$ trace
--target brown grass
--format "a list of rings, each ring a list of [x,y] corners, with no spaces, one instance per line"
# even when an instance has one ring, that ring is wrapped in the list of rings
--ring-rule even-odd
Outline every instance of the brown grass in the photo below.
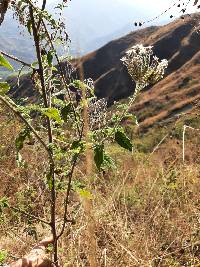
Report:
[[[132,154],[124,151],[113,145],[109,146],[109,153],[117,160],[116,169],[108,171],[103,176],[95,171],[95,169],[91,170],[92,183],[93,207],[92,215],[96,225],[95,230],[95,236],[97,244],[97,251],[95,256],[98,260],[100,267],[109,267],[113,266],[122,267],[163,267],[200,266],[200,212],[199,208],[200,200],[199,190],[200,186],[200,171],[195,149],[198,144],[187,143],[187,152],[185,165],[181,162],[182,156],[181,144],[177,144],[174,139],[170,139],[152,155],[140,153],[136,151]],[[12,115],[9,123],[9,116],[1,114],[0,169],[1,180],[0,199],[4,196],[10,197],[11,202],[22,206],[37,215],[48,218],[48,196],[39,194],[43,187],[41,174],[45,169],[45,155],[37,145],[27,146],[23,151],[23,155],[29,162],[28,169],[19,169],[15,164],[14,137],[20,127],[19,123],[14,122]],[[89,266],[88,258],[87,233],[87,226],[88,214],[83,204],[86,199],[81,197],[74,191],[71,196],[70,213],[76,221],[76,225],[70,225],[60,241],[60,254],[62,266],[79,267]],[[27,253],[35,242],[34,234],[30,235],[29,229],[36,230],[39,241],[50,232],[46,226],[33,220],[31,224],[26,217],[7,212],[7,217],[0,227],[0,249],[6,249],[11,256],[19,257]],[[84,182],[85,176],[84,162],[80,162],[76,170],[74,179]],[[14,259],[10,257],[8,261]]]

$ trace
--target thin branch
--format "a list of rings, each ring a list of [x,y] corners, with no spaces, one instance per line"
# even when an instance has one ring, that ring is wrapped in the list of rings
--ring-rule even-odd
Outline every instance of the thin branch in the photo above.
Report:
[[[154,148],[150,155],[150,156],[153,155],[156,150],[158,150],[158,149],[160,146],[165,140],[169,135],[169,133],[167,133],[161,140]]]
[[[59,67],[59,72],[60,70],[61,77],[63,81],[63,84],[67,92],[70,102],[72,103],[72,99],[70,94],[69,89],[67,85],[67,81],[64,73],[62,69],[61,63],[57,54],[56,52],[55,56]],[[54,50],[55,52],[55,49],[52,41],[47,28],[46,25],[42,19],[42,21],[43,25],[45,30],[50,44],[53,51]],[[78,121],[77,118],[76,112],[74,106],[75,105],[72,105],[73,111],[74,116],[76,121]],[[81,135],[81,131],[77,123],[77,130],[80,137]],[[71,64],[68,60],[67,63],[71,68],[72,66]]]
[[[30,68],[34,70],[37,70],[30,64],[25,62],[20,59],[19,59],[16,57],[12,55],[5,53],[7,52],[0,51],[0,55],[1,54],[19,63]]]
[[[47,152],[49,156],[51,162],[53,162],[53,158],[50,150],[46,144],[42,139],[34,128],[24,117],[17,109],[17,105],[14,104],[14,101],[12,104],[4,97],[0,95],[0,101],[4,104],[19,118],[31,131],[35,136],[37,139]]]
[[[38,61],[39,69],[40,80],[41,82],[42,95],[44,102],[44,104],[47,109],[48,106],[47,96],[46,94],[45,81],[44,77],[43,68],[42,60],[40,48],[40,39],[38,34],[38,30],[37,30],[34,16],[32,4],[31,6],[30,4],[29,9],[30,17],[32,25],[33,35],[35,46]]]
[[[18,208],[11,206],[8,207],[11,208],[13,210],[23,214],[24,215],[28,217],[30,217],[34,219],[36,219],[36,220],[48,225],[51,225],[50,222],[47,221],[41,218],[29,213],[22,210]]]
[[[58,236],[57,237],[58,240],[63,234],[65,229],[66,224],[69,220],[67,218],[68,209],[69,199],[71,188],[72,179],[75,167],[77,162],[78,156],[77,154],[77,156],[73,163],[69,176],[68,185],[66,195],[64,202],[64,209],[63,224],[60,232]],[[83,128],[82,127],[81,135],[79,139],[79,142],[82,138],[83,132]]]
[[[48,1],[44,0],[43,1],[41,10],[44,11],[46,6],[46,2]],[[40,18],[38,23],[37,30],[38,32],[42,21],[42,18]]]
[[[49,107],[46,88],[45,83],[44,71],[41,53],[39,29],[36,24],[35,18],[32,4],[29,5],[29,10],[32,27],[33,35],[35,46],[37,57],[39,68],[38,72],[39,72],[42,94],[44,105],[47,109]],[[56,218],[56,189],[55,170],[55,166],[54,159],[50,164],[49,169],[50,167],[50,176],[52,180],[51,197],[51,224],[50,222],[53,239],[53,243],[54,251],[53,249],[54,265],[58,267],[58,246],[57,239]],[[47,117],[46,118],[48,133],[48,139],[49,144],[53,144],[53,137],[51,124],[51,120]],[[43,1],[44,7],[45,9],[46,2],[47,1]]]

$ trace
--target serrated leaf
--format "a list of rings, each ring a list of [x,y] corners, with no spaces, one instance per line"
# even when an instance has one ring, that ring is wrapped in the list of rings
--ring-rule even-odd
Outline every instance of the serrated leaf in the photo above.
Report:
[[[2,96],[6,94],[10,89],[10,87],[8,83],[6,82],[0,82],[0,95],[2,95]]]
[[[68,103],[66,106],[61,109],[61,113],[62,119],[65,121],[63,122],[67,122],[68,118],[68,116],[72,111],[72,107],[71,103]]]
[[[119,130],[119,132],[118,130],[115,134],[115,141],[122,147],[130,151],[132,151],[133,146],[130,140],[126,135],[125,133]]]
[[[100,170],[104,160],[104,146],[102,145],[96,145],[94,149],[94,159],[97,169]]]
[[[14,71],[14,69],[10,63],[5,59],[1,53],[0,54],[0,66],[2,66],[8,69],[9,70]]]
[[[45,108],[47,109],[44,109],[43,108],[42,113],[51,119],[55,120],[58,124],[62,124],[62,121],[59,110],[55,108]]]
[[[107,154],[105,152],[104,156],[104,160],[102,166],[103,169],[111,169],[115,168],[115,163],[113,159]]]

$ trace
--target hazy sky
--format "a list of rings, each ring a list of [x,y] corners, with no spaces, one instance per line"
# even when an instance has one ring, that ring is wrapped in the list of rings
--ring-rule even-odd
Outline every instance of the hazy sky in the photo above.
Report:
[[[140,6],[144,8],[147,7],[147,8],[151,7],[152,9],[155,8],[165,8],[169,7],[170,4],[177,3],[179,2],[178,0],[116,0],[116,2],[128,3],[133,5],[136,6]],[[47,3],[51,3],[55,2],[55,0],[47,0]],[[71,0],[71,2],[76,1],[87,1],[85,0]],[[93,1],[100,2],[101,2],[101,0],[95,0]],[[39,0],[40,3],[42,3],[42,0]],[[181,3],[183,0],[180,0]],[[70,6],[70,1],[69,4]]]
[[[125,5],[129,5],[133,7],[137,7],[137,9],[142,10],[140,11],[145,13],[143,14],[149,14],[151,20],[151,16],[157,15],[162,12],[163,12],[175,3],[182,3],[187,1],[185,0],[137,0],[115,0],[116,5],[117,4],[122,3]],[[166,16],[173,15],[176,17],[180,16],[180,9],[173,7],[166,15]],[[194,1],[193,1],[189,4],[188,9],[188,11],[191,12],[197,11],[193,6]],[[88,0],[72,0],[70,1],[69,2],[69,7],[73,6],[73,2],[78,3],[79,1],[84,2]],[[59,0],[47,0],[47,3],[50,4]],[[100,2],[101,4],[101,0],[93,0],[95,4],[96,1],[98,5]],[[42,1],[43,0],[38,0],[41,5]]]
[[[131,5],[140,7],[145,9],[158,10],[163,10],[167,8],[174,3],[175,3],[179,2],[178,0],[116,0],[116,2],[127,3],[131,4]],[[52,3],[56,1],[54,0],[47,0],[47,3],[51,4]],[[71,0],[71,2],[76,1],[88,1],[86,0]],[[101,0],[95,0],[93,1],[100,2],[101,2]],[[41,3],[42,3],[42,0],[37,0]],[[184,0],[180,0],[180,1],[181,2],[185,1]],[[192,5],[191,3],[190,7]],[[70,6],[70,1],[69,4]]]

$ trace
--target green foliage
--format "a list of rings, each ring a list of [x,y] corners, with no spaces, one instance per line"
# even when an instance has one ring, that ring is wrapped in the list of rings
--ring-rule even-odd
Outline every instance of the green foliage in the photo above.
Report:
[[[97,144],[96,146],[95,144],[94,151],[94,159],[97,169],[100,170],[102,165],[104,161],[104,145],[101,145]]]
[[[49,67],[52,67],[53,61],[53,52],[52,51],[48,51],[47,58],[48,63]]]
[[[61,116],[64,122],[67,122],[70,114],[72,113],[72,103],[69,103],[65,105],[61,110]]]
[[[4,264],[8,257],[8,255],[7,251],[3,250],[0,250],[0,265]]]
[[[91,192],[85,189],[79,189],[78,192],[81,197],[85,199],[91,199],[89,200],[93,199],[93,196]]]
[[[4,96],[10,89],[10,87],[8,83],[6,82],[0,82],[0,95]]]
[[[32,34],[32,24],[31,20],[28,20],[27,24],[27,28],[30,35]]]
[[[82,141],[77,140],[79,141],[74,141],[72,144],[70,149],[76,154],[79,154],[83,152],[85,148],[85,143]]]
[[[94,162],[99,172],[104,172],[115,167],[115,163],[111,157],[106,151],[109,143],[115,142],[121,147],[129,151],[133,151],[133,144],[121,126],[124,120],[128,120],[136,126],[137,122],[136,117],[128,112],[129,107],[135,98],[130,98],[129,104],[118,104],[116,109],[111,112],[107,111],[107,103],[105,99],[99,100],[94,94],[94,82],[90,79],[82,81],[73,78],[74,68],[69,61],[64,69],[59,59],[55,47],[59,43],[66,47],[67,34],[65,30],[65,26],[61,19],[56,20],[53,15],[49,14],[46,9],[41,9],[37,6],[33,5],[29,1],[21,0],[15,5],[14,0],[11,4],[19,20],[27,29],[30,35],[33,35],[36,49],[37,59],[30,66],[32,72],[30,76],[34,84],[39,96],[35,105],[29,103],[24,105],[25,101],[13,102],[6,94],[10,89],[8,83],[0,83],[0,94],[3,98],[3,102],[26,125],[15,139],[15,146],[17,153],[17,162],[19,167],[29,167],[21,156],[20,151],[27,145],[36,145],[38,150],[44,149],[45,153],[40,166],[32,165],[37,171],[41,172],[37,181],[40,186],[42,198],[42,203],[47,202],[46,209],[48,213],[38,211],[32,216],[36,195],[35,187],[29,186],[29,180],[26,190],[16,193],[17,202],[28,225],[27,230],[34,235],[34,221],[39,221],[47,224],[55,238],[52,250],[55,266],[59,266],[57,242],[60,237],[56,236],[61,229],[65,230],[68,215],[71,195],[71,190],[75,191],[81,198],[93,200],[91,184],[73,181],[78,164],[86,159],[88,150],[93,150],[94,156]],[[0,54],[0,65],[10,70],[14,70],[9,62]],[[1,200],[0,205],[1,209],[8,207],[6,200]],[[61,15],[65,5],[64,0],[62,4],[57,6]],[[31,154],[31,149],[24,149],[23,157],[28,158],[27,153]],[[17,215],[19,211],[13,210],[16,214],[16,220],[20,222],[21,217]],[[55,59],[58,67],[53,67]],[[59,213],[57,202],[61,205]],[[39,217],[47,216],[45,220]],[[63,218],[65,219],[60,220],[59,216]],[[34,142],[31,141],[34,136]],[[77,96],[80,98],[78,102]],[[61,213],[65,209],[64,214]]]
[[[4,198],[0,199],[0,209],[2,212],[2,209],[9,207],[9,203],[7,198],[6,197],[2,197]]]
[[[28,128],[24,128],[19,134],[15,141],[15,146],[17,150],[18,153],[21,149],[22,149],[24,145],[24,141],[25,141],[27,137],[30,138],[30,129]]]
[[[113,159],[109,154],[105,152],[104,154],[104,158],[103,162],[101,166],[101,169],[104,170],[112,169],[116,168],[116,165]]]
[[[52,190],[53,184],[52,174],[50,173],[48,173],[46,177],[46,179],[49,190]]]
[[[42,111],[42,113],[51,119],[55,120],[58,124],[62,124],[63,121],[62,121],[60,113],[58,109],[54,108],[44,108],[40,111]]]
[[[115,140],[119,145],[125,149],[130,150],[128,151],[132,151],[133,147],[133,146],[130,140],[123,131],[119,130],[117,132],[116,130],[115,136]]]
[[[1,53],[0,54],[0,66],[2,66],[11,71],[15,71],[14,70],[11,64],[5,59]]]

